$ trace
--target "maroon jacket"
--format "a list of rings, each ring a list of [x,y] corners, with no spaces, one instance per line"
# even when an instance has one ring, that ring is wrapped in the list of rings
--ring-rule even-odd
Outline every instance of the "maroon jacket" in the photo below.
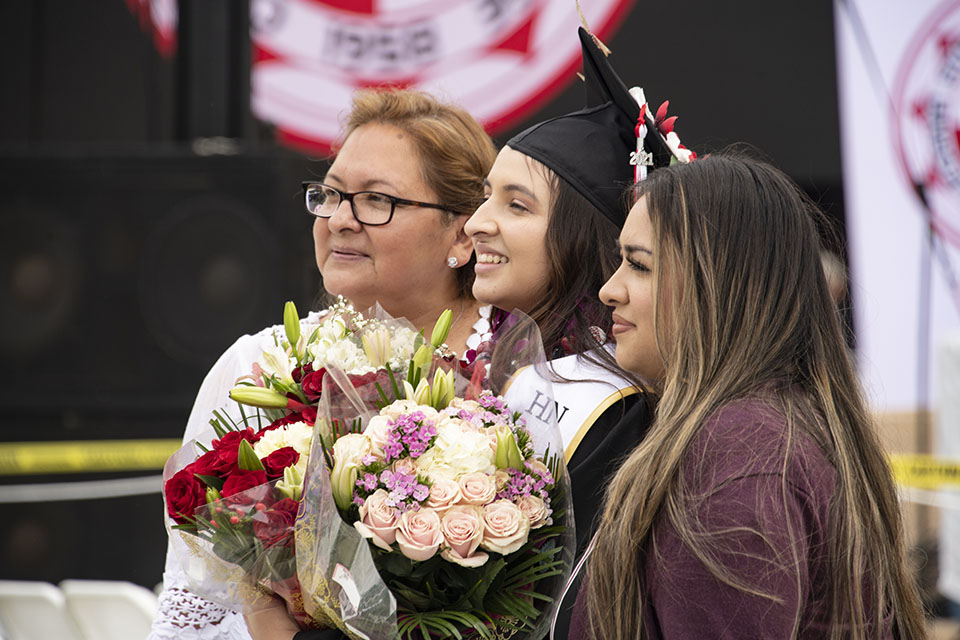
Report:
[[[644,624],[649,639],[754,638],[790,638],[796,611],[800,614],[799,638],[819,638],[828,636],[829,602],[825,601],[828,579],[824,545],[828,530],[829,504],[835,489],[836,472],[817,445],[809,436],[797,437],[789,463],[784,467],[782,455],[786,444],[784,415],[757,397],[733,402],[717,411],[705,423],[681,461],[681,472],[696,499],[692,507],[709,540],[716,561],[738,580],[765,593],[775,594],[781,602],[747,594],[718,580],[684,542],[662,513],[655,520],[650,540],[642,551],[640,581],[645,585]],[[588,638],[585,589],[580,590],[568,638]],[[893,637],[888,625],[885,637]],[[756,532],[764,532],[766,543]]]

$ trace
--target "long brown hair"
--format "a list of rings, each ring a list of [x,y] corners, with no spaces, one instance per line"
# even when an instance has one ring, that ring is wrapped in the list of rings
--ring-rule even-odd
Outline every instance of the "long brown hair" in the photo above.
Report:
[[[670,310],[655,300],[655,329],[666,372],[655,422],[644,441],[633,451],[608,487],[603,516],[589,566],[588,606],[590,622],[598,637],[612,639],[641,637],[645,594],[642,582],[641,552],[657,553],[651,537],[655,519],[665,519],[716,578],[752,596],[777,599],[737,580],[734,574],[717,565],[690,512],[692,500],[678,471],[688,448],[705,420],[726,402],[768,390],[787,424],[782,466],[793,456],[800,437],[813,440],[836,471],[836,488],[830,507],[825,559],[829,581],[822,596],[829,605],[832,637],[880,637],[884,616],[893,614],[895,633],[902,638],[924,637],[923,620],[915,587],[906,567],[901,517],[893,481],[869,419],[844,340],[839,313],[830,297],[820,261],[820,245],[814,218],[820,212],[790,179],[769,165],[746,158],[715,155],[689,164],[656,170],[639,186],[637,196],[645,199],[654,232],[654,273],[661,293],[670,287]],[[802,626],[799,611],[794,623],[794,636]],[[790,557],[790,566],[804,561]]]
[[[362,125],[374,123],[395,126],[410,136],[419,156],[423,180],[437,195],[440,203],[447,207],[445,221],[450,222],[457,217],[472,214],[483,201],[483,181],[489,172],[496,157],[496,150],[492,141],[480,125],[468,112],[456,105],[444,103],[424,92],[395,88],[360,89],[353,96],[352,108],[345,125],[342,141]],[[475,259],[472,255],[468,263],[459,267],[456,272],[459,292],[462,298],[472,298]]]

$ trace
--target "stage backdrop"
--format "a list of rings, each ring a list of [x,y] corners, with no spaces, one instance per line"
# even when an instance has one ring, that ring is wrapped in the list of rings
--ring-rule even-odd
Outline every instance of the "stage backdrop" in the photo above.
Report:
[[[881,412],[909,412],[936,407],[937,396],[936,353],[946,336],[960,329],[960,293],[957,282],[960,253],[960,0],[926,0],[904,3],[894,0],[838,0],[835,4],[838,45],[838,72],[848,241],[859,365],[872,407]],[[799,98],[816,101],[816,95]]]
[[[960,0],[920,0],[907,4],[891,0],[840,0],[835,4],[838,41],[839,86],[848,237],[861,374],[889,447],[926,453],[932,448],[944,459],[960,459],[960,413],[956,409],[960,383],[956,345],[951,361],[948,346],[960,329],[960,291],[956,277],[960,262]],[[948,598],[960,602],[960,510],[956,510],[956,495],[942,491],[923,497],[907,493],[905,498],[942,506],[939,512],[939,590]],[[929,514],[920,509],[915,520],[920,539],[937,536]],[[931,433],[929,415],[936,420],[936,437]]]

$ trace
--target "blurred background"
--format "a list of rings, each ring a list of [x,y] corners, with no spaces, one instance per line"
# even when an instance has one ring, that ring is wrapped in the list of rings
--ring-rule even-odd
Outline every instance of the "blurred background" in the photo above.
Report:
[[[299,182],[325,173],[327,155],[353,88],[387,83],[423,87],[461,103],[486,126],[499,145],[529,124],[582,107],[575,0],[231,0],[6,0],[0,4],[2,115],[0,122],[0,444],[0,578],[57,581],[67,578],[125,579],[151,588],[160,581],[166,544],[158,479],[164,460],[179,444],[196,389],[216,357],[240,335],[279,321],[285,299],[311,308],[320,284]],[[861,299],[916,312],[913,326],[896,331],[911,348],[900,362],[902,379],[885,387],[913,389],[905,400],[882,391],[872,396],[879,413],[895,416],[893,430],[904,450],[931,451],[931,409],[937,384],[931,352],[940,328],[960,327],[945,284],[954,246],[945,231],[936,260],[938,227],[905,181],[863,167],[878,154],[892,155],[890,126],[871,130],[859,115],[865,109],[887,118],[902,60],[934,14],[943,26],[959,13],[957,1],[914,7],[892,52],[886,24],[905,25],[897,16],[876,22],[895,3],[805,2],[581,0],[582,10],[591,27],[613,51],[611,61],[627,84],[643,86],[652,108],[668,98],[681,140],[699,154],[746,142],[793,177],[825,210],[835,226],[830,246],[842,272],[869,273],[845,235],[859,224],[852,208],[866,205],[876,224],[902,240],[908,226],[917,237],[908,250],[879,260],[905,262],[903,286],[888,281],[880,294],[855,283],[852,296],[841,295],[855,345],[861,347],[862,325],[885,313],[858,314]],[[893,183],[915,211],[887,225],[873,204],[852,194]],[[950,119],[955,115],[957,87],[948,79],[936,85]],[[915,539],[935,537],[936,513],[918,517]],[[946,309],[943,323],[927,322],[933,307]],[[930,33],[947,56],[956,43]]]

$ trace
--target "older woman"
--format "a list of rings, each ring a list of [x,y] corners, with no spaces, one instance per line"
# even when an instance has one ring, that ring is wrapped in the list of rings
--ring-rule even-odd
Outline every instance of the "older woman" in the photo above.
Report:
[[[378,303],[393,317],[405,317],[417,327],[431,327],[444,309],[452,309],[454,318],[447,344],[460,354],[477,345],[488,336],[490,307],[483,307],[470,295],[473,278],[472,244],[462,228],[482,199],[482,181],[495,159],[494,145],[478,123],[462,109],[442,103],[423,93],[401,90],[358,91],[335,159],[323,179],[303,184],[308,212],[315,216],[313,232],[317,265],[327,294],[342,295],[361,310]],[[250,638],[241,615],[191,594],[171,539],[158,614],[150,637],[213,640]],[[260,355],[273,330],[268,329],[258,334],[241,337],[216,363],[203,382],[186,426],[185,443],[205,433],[212,410],[226,404],[228,391]]]

